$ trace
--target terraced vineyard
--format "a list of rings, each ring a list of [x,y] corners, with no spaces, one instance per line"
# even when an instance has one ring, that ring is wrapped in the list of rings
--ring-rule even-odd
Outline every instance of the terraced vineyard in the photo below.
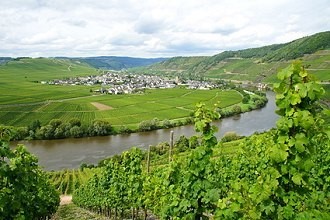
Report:
[[[117,126],[125,125],[128,126],[135,126],[142,121],[157,118],[160,120],[169,119],[168,120],[188,117],[193,110],[196,103],[201,102],[212,105],[218,102],[221,108],[229,106],[241,102],[242,98],[240,94],[236,91],[208,90],[210,91],[178,89],[168,89],[166,90],[150,90],[143,94],[136,94],[120,96],[103,95],[83,97],[74,99],[69,99],[49,101],[45,101],[41,103],[31,104],[0,105],[0,119],[3,124],[15,126],[26,126],[30,124],[36,119],[40,120],[42,124],[46,124],[51,120],[55,118],[64,121],[74,118],[78,118],[82,123],[87,124],[91,123],[95,119],[101,119],[109,121],[112,125]],[[100,110],[93,105],[94,102],[109,106],[109,110]]]
[[[206,91],[197,91],[182,89],[150,90],[143,94],[113,96],[107,95],[97,95],[89,91],[101,86],[77,86],[51,85],[39,83],[43,81],[98,74],[98,70],[76,61],[46,58],[20,58],[1,65],[0,70],[1,79],[0,86],[0,118],[1,124],[11,126],[20,127],[27,127],[36,120],[40,121],[42,125],[46,125],[53,119],[59,119],[63,121],[67,121],[73,118],[77,118],[85,125],[89,125],[93,120],[101,119],[109,122],[115,127],[124,126],[135,129],[141,121],[148,120],[155,118],[162,120],[166,119],[171,120],[189,117],[196,103],[201,101],[211,105],[220,101],[220,107],[225,107],[241,102],[242,98],[238,92],[234,91],[222,91],[218,90]]]
[[[95,168],[91,169],[90,168],[86,168],[82,170],[81,169],[75,170],[65,170],[48,172],[48,173],[50,180],[57,190],[62,194],[68,195],[73,193],[75,189],[76,189],[82,184],[86,183],[89,179],[91,177],[98,174],[99,170],[99,168]]]

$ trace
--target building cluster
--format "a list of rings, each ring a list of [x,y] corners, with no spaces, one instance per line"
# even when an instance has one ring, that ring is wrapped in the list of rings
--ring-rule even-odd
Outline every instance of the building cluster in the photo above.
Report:
[[[157,88],[162,89],[169,88],[173,88],[177,86],[185,86],[190,89],[202,89],[206,90],[218,87],[216,85],[210,82],[193,80],[188,80],[182,83],[177,77],[172,79],[158,76],[150,75],[140,75],[127,73],[109,72],[104,73],[104,74],[96,76],[79,77],[66,79],[53,80],[48,82],[44,81],[40,82],[43,84],[58,85],[85,85],[89,86],[96,85],[100,85],[101,88],[97,90],[94,90],[94,92],[106,93],[111,94],[128,94],[137,92],[146,89],[155,89]]]

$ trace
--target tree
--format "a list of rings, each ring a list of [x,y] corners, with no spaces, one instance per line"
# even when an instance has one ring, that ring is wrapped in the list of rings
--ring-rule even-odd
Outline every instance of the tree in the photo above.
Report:
[[[179,137],[179,140],[176,141],[174,145],[174,150],[178,152],[182,152],[186,151],[189,147],[189,139],[182,135],[182,136]]]
[[[71,127],[77,126],[78,127],[82,126],[81,125],[81,121],[77,118],[73,118],[71,119],[70,119],[68,123],[72,126]]]
[[[82,128],[78,126],[73,126],[70,130],[70,135],[73,137],[78,138],[83,136],[84,132]]]
[[[140,122],[139,127],[139,131],[148,131],[157,129],[159,126],[159,120],[156,118],[155,118],[151,120],[147,120]]]
[[[234,105],[232,108],[233,115],[234,114],[240,114],[242,111],[241,107],[238,105]]]
[[[38,128],[39,130],[41,126],[41,122],[39,120],[35,120],[28,126],[28,130],[31,131],[35,132]]]
[[[63,122],[59,119],[53,119],[47,124],[53,127],[55,129],[60,126]]]
[[[94,120],[90,126],[89,129],[89,134],[92,136],[103,136],[111,134],[113,131],[113,129],[110,123],[106,121],[100,120]]]

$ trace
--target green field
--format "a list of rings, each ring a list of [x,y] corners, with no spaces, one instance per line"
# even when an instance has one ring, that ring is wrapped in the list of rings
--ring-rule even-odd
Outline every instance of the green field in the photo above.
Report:
[[[238,92],[234,91],[208,90],[167,89],[165,90],[147,90],[145,94],[119,95],[104,95],[81,97],[76,99],[58,100],[34,104],[10,105],[4,105],[0,106],[0,120],[2,124],[17,126],[26,126],[32,123],[36,119],[40,120],[43,125],[55,118],[66,121],[72,118],[76,118],[81,119],[82,123],[89,124],[95,119],[100,119],[108,121],[115,126],[125,125],[128,126],[135,126],[142,121],[157,118],[160,120],[169,119],[176,119],[188,117],[194,109],[196,103],[201,102],[211,105],[218,103],[220,107],[226,107],[241,102],[242,98]],[[99,109],[90,103],[96,102],[112,108],[108,110]]]
[[[67,60],[63,60],[43,58],[39,58],[33,59],[28,58],[24,59],[21,59],[17,61],[11,61],[0,66],[0,74],[1,78],[0,83],[0,105],[36,103],[48,100],[54,100],[86,96],[90,96],[89,88],[78,86],[50,86],[41,84],[40,82],[50,80],[67,78],[79,76],[94,75],[98,73],[98,71],[90,66],[72,62]]]
[[[43,81],[98,74],[98,71],[85,64],[68,60],[63,60],[43,58],[23,58],[25,59],[14,60],[0,66],[0,74],[1,78],[0,87],[0,123],[5,125],[16,126],[27,126],[37,119],[45,126],[51,119],[59,119],[66,121],[72,118],[79,118],[83,124],[89,124],[95,119],[100,119],[108,121],[115,126],[119,126],[124,125],[132,128],[142,121],[157,118],[160,120],[169,119],[181,119],[189,116],[198,102],[204,102],[209,105],[220,102],[220,107],[226,107],[240,102],[242,99],[241,95],[235,91],[227,91],[213,90],[209,91],[178,89],[154,90],[147,90],[144,94],[122,95],[103,95],[90,93],[90,89],[99,88],[99,86],[93,87],[87,86],[51,85],[39,83]],[[107,110],[97,107],[91,103],[102,104],[109,107]]]

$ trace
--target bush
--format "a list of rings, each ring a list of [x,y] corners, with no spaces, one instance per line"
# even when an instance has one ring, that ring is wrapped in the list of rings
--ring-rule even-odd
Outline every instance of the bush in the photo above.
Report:
[[[229,131],[231,132],[226,132],[221,140],[221,142],[228,142],[240,139],[242,138],[241,136],[237,135],[237,133],[233,131]]]

